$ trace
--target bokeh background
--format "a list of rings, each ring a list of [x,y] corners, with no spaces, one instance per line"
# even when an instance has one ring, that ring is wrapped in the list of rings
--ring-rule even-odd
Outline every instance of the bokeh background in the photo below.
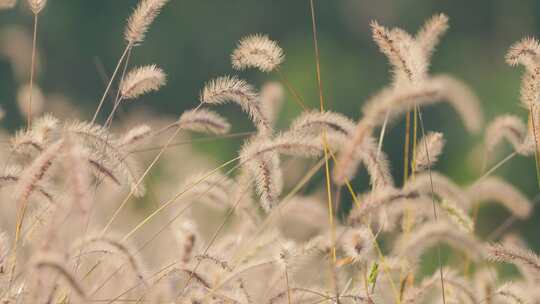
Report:
[[[443,12],[449,16],[451,27],[433,58],[432,73],[451,73],[468,83],[482,100],[487,121],[505,112],[526,116],[518,101],[521,70],[509,67],[504,61],[504,54],[512,43],[527,35],[540,35],[540,1],[532,0],[509,1],[505,0],[316,0],[321,57],[322,77],[328,109],[344,113],[354,119],[358,118],[363,101],[387,83],[390,77],[386,60],[371,40],[369,22],[374,19],[387,26],[399,26],[413,33],[434,13]],[[207,80],[216,76],[234,73],[228,59],[239,38],[252,33],[265,33],[280,43],[287,55],[282,71],[310,106],[317,107],[318,98],[309,6],[309,0],[171,0],[152,27],[144,44],[136,48],[131,59],[131,65],[156,63],[168,73],[168,85],[161,91],[124,106],[122,111],[127,112],[144,110],[173,117],[198,104],[198,93]],[[39,70],[36,80],[50,104],[71,103],[84,118],[90,118],[104,89],[104,75],[111,72],[124,46],[123,35],[125,20],[138,1],[134,0],[50,0],[39,20]],[[13,57],[29,61],[33,16],[21,0],[14,10],[0,12],[0,103],[8,115],[1,123],[12,132],[25,124],[16,106],[17,88],[29,79],[28,70],[16,70]],[[444,132],[448,140],[446,151],[437,168],[461,184],[473,181],[480,173],[482,135],[468,135],[454,112],[446,105],[425,109],[426,129]],[[496,171],[533,198],[538,194],[533,158],[516,158]],[[398,121],[389,132],[384,148],[392,159],[394,173],[399,184],[402,170],[403,121]],[[535,216],[528,221],[515,223],[511,228],[521,232],[534,247],[539,248],[540,208],[536,208]],[[211,153],[219,159],[228,160],[240,147],[237,139],[199,146],[202,153]],[[490,207],[480,217],[481,234],[488,235],[508,216],[502,208]],[[251,125],[235,106],[223,108],[223,113],[235,121],[235,131],[249,130]],[[279,124],[283,128],[300,110],[288,95],[287,101],[281,113]],[[240,75],[258,86],[269,80],[278,80],[277,75],[242,71]],[[367,185],[365,177],[354,181],[359,191]],[[508,149],[491,159],[491,165],[509,153]]]

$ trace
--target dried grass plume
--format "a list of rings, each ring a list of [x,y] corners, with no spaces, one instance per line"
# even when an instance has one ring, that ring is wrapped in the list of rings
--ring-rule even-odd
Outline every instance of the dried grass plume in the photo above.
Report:
[[[233,52],[231,56],[231,59],[233,67],[238,70],[243,70],[249,68],[257,68],[264,72],[269,72],[275,70],[284,60],[283,50],[278,45],[275,41],[269,39],[268,35],[255,34],[242,38],[237,47]]]

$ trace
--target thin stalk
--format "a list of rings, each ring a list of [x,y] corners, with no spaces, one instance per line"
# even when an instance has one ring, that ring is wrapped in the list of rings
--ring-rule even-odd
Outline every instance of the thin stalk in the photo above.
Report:
[[[537,179],[538,185],[540,190],[540,170],[539,163],[540,159],[538,154],[540,150],[540,146],[539,146],[537,134],[535,121],[534,118],[534,113],[535,113],[533,104],[531,104],[530,107],[530,115],[533,133],[533,135],[535,142],[535,163]]]
[[[404,154],[403,183],[404,185],[407,181],[409,176],[409,155],[410,135],[410,127],[411,129],[410,122],[410,109],[406,114],[405,136],[404,149]]]
[[[483,180],[487,177],[489,176],[499,168],[507,162],[513,158],[517,155],[517,152],[514,151],[508,155],[502,160],[493,166],[478,179],[474,182],[477,183]]]
[[[322,136],[323,136],[325,163],[326,190],[327,194],[329,222],[331,229],[331,256],[330,269],[332,281],[333,286],[337,293],[336,296],[336,300],[337,304],[340,304],[338,289],[338,284],[334,275],[332,275],[335,271],[336,259],[335,232],[334,215],[332,199],[330,174],[329,159],[328,154],[329,150],[326,137],[326,132],[323,132]],[[321,113],[325,110],[323,89],[321,73],[320,59],[320,55],[318,42],[317,25],[314,0],[310,0],[310,8],[312,25],[313,45],[315,54],[316,74],[319,96],[320,109]]]
[[[480,176],[480,180],[483,177],[487,168],[489,155],[488,151],[486,147],[484,147],[483,152],[484,156],[483,158]],[[480,207],[480,204],[476,204],[474,207],[472,215],[473,225],[473,229],[476,229],[477,225],[478,216]],[[469,272],[471,261],[467,255],[465,258],[464,273],[464,275],[468,277],[470,273]]]
[[[29,131],[31,127],[32,117],[32,106],[33,86],[35,69],[36,49],[37,38],[38,18],[38,14],[34,14],[33,40],[32,47],[31,63],[30,80],[30,93],[28,107],[27,124],[27,128]]]
[[[268,260],[270,261],[265,261],[252,265],[247,266],[242,269],[238,270],[238,271],[233,273],[218,284],[215,285],[210,292],[211,293],[230,283],[233,279],[237,278],[239,275],[244,273],[255,268],[276,263],[276,261],[274,260]]]
[[[291,200],[311,179],[321,168],[324,163],[324,159],[321,159],[316,165],[312,167],[287,195],[283,198],[281,202],[266,218],[258,227],[257,231],[255,231],[247,242],[244,243],[247,245],[242,245],[238,246],[236,251],[232,259],[232,267],[233,271],[241,262],[244,258],[250,251],[249,245],[253,243],[253,242],[262,231],[269,225],[276,215],[280,214],[282,208],[286,206]],[[225,282],[221,282],[223,283],[215,287],[210,290],[208,296],[211,296],[217,289],[225,284]]]
[[[377,151],[376,158],[378,161],[380,153],[382,150],[383,143],[386,132],[387,125],[389,120],[389,115],[391,111],[391,109],[388,109],[386,112],[385,117],[381,130],[379,138]]]
[[[8,290],[11,288],[13,282],[14,276],[15,270],[16,272],[17,257],[18,245],[20,238],[22,230],[23,221],[26,213],[27,207],[27,203],[28,199],[26,199],[23,203],[18,214],[17,218],[15,236],[13,243],[13,254],[12,252],[13,260],[13,264],[10,271],[9,287]]]
[[[395,297],[396,303],[401,303],[401,300],[399,296],[398,290],[391,276],[383,253],[376,239],[377,236],[372,233],[371,229],[369,229],[370,234],[374,241],[374,246],[377,252],[380,259],[383,270],[387,276],[389,281]],[[346,184],[355,205],[358,207],[361,205],[349,181],[346,179]],[[334,155],[331,151],[331,155],[334,161],[337,161]]]
[[[486,237],[486,241],[491,242],[503,235],[506,231],[509,228],[516,222],[519,220],[515,215],[513,215],[508,218],[498,227],[494,230]],[[532,202],[533,206],[533,209],[540,201],[540,195],[536,195]]]
[[[431,168],[431,164],[428,146],[427,145],[427,141],[424,142],[428,164],[428,170],[430,181],[431,193],[433,212],[435,220],[436,221],[438,220],[438,216],[435,201],[435,195],[432,175]],[[440,278],[442,293],[443,303],[446,303],[445,286],[444,281],[444,277],[442,268],[441,255],[441,248],[440,243],[437,247]],[[418,112],[418,117],[419,119],[422,136],[425,137],[425,129],[424,124],[420,110],[417,104],[415,104],[416,111]]]
[[[115,211],[113,215],[103,230],[102,235],[106,233],[115,219],[133,195],[135,191],[135,188],[139,186],[164,153],[172,143],[173,139],[178,135],[182,128],[179,126],[176,130],[172,136],[170,136],[166,143],[156,156],[154,159],[141,176],[134,187],[132,188],[124,200],[121,204]],[[195,110],[196,110],[201,106],[199,105]]]
[[[336,260],[336,252],[335,243],[336,239],[334,217],[334,208],[332,200],[332,196],[330,176],[329,157],[329,151],[326,136],[326,132],[323,131],[324,154],[325,156],[325,183],[327,195],[328,208],[329,222],[331,229],[331,242],[332,246],[331,251],[331,259],[332,263],[331,267],[334,267]]]
[[[128,239],[149,221],[163,210],[173,203],[181,196],[189,190],[188,188],[178,194],[172,199],[168,201],[153,212],[144,219],[129,232],[122,238],[123,241]],[[239,158],[235,158],[228,161],[211,171],[207,174],[202,177],[193,184],[194,186],[201,182],[224,167],[232,163]]]
[[[200,142],[206,142],[224,139],[236,138],[248,136],[255,134],[257,132],[251,131],[247,132],[242,132],[234,133],[223,135],[207,137],[194,138],[194,139],[173,143],[169,145],[169,148],[172,147],[178,146]],[[129,151],[129,154],[135,153],[139,153],[153,151],[162,149],[164,145],[134,150]]]
[[[105,124],[103,125],[107,128],[109,128],[112,123],[112,122],[114,115],[123,99],[124,98],[120,97],[114,103],[113,108],[111,111],[111,112],[107,118]]]
[[[122,63],[126,57],[132,47],[132,43],[128,43],[121,56],[111,77],[110,78],[106,88],[100,100],[97,108],[94,114],[91,122],[93,123],[95,122],[100,111],[109,92],[112,86],[112,84],[119,70]]]
[[[345,182],[345,184],[348,190],[349,191],[354,203],[355,203],[355,206],[359,208],[360,207],[360,203],[354,190],[353,189],[351,184],[349,180],[346,177]],[[337,158],[335,157],[335,153],[332,152],[334,151],[329,150],[330,155],[333,161],[336,162],[337,162]]]
[[[243,198],[249,191],[251,185],[247,185],[242,192],[242,193],[233,206],[229,210],[227,214],[224,219],[216,230],[213,234],[208,243],[203,251],[202,255],[206,255],[210,249],[225,226],[225,225],[234,213],[239,204],[242,202]],[[177,298],[182,296],[187,289],[190,283],[193,278],[193,273],[195,273],[203,260],[198,260],[194,268],[192,273],[186,282],[180,293],[178,294]]]
[[[414,181],[415,175],[416,161],[418,134],[418,111],[417,107],[414,107],[413,114],[413,127],[412,150],[412,157],[410,167],[411,173],[410,171],[410,176]],[[411,229],[412,223],[414,216],[414,212],[413,208],[407,208],[405,216],[405,235],[407,238]],[[406,145],[409,145],[408,140]],[[409,113],[406,115],[409,117]]]
[[[285,266],[284,275],[285,276],[287,292],[288,304],[292,304],[291,290],[289,284],[289,278],[287,268],[287,266]]]
[[[172,142],[174,138],[178,135],[182,128],[178,128],[171,137],[170,137],[165,145],[159,152],[154,159],[141,176],[134,187],[132,187],[130,191],[118,208],[115,211],[102,231],[103,236],[108,230],[120,212],[124,207],[135,192],[135,188],[141,184],[143,180],[149,173],[161,157],[165,151]]]
[[[105,287],[110,280],[116,275],[122,271],[122,269],[128,264],[127,262],[121,265],[114,271],[104,280],[92,291],[91,296],[95,295],[98,292],[104,287]],[[135,254],[139,253],[141,251],[150,243],[155,239],[155,237],[163,231],[169,226],[172,221],[171,221],[165,225],[156,235],[149,240],[145,242],[145,244],[136,250]],[[101,264],[102,260],[99,260],[90,271],[92,272]],[[178,214],[180,215],[182,214],[185,209],[184,209]],[[83,277],[86,278],[87,276]],[[179,217],[174,217],[177,218]]]
[[[299,106],[305,111],[307,108],[303,99],[290,83],[283,73],[282,73],[280,69],[276,69],[277,73],[283,83],[284,83],[287,88],[291,93],[293,95],[294,99]]]
[[[322,83],[321,75],[320,58],[318,42],[318,38],[316,21],[316,17],[314,4],[314,0],[310,0],[310,6],[312,26],[313,41],[315,54],[316,64],[316,72],[318,88],[319,96],[320,107],[320,111],[323,112],[324,110],[324,99]]]
[[[403,185],[406,184],[410,177],[409,168],[411,171],[411,175],[414,174],[414,161],[411,161],[410,151],[410,147],[411,119],[411,110],[410,107],[406,113],[405,132],[403,148]],[[407,208],[404,218],[404,236],[407,237],[410,230],[409,224],[411,217],[410,210],[411,209]],[[416,132],[415,132],[413,141],[413,145],[415,146],[416,140]],[[414,118],[414,127],[416,127],[416,114]],[[414,159],[414,150],[412,158]],[[399,275],[402,276],[403,272]]]
[[[204,192],[200,194],[178,212],[153,235],[140,246],[134,253],[136,254],[140,252],[144,249],[162,233],[168,227],[182,215],[186,211],[191,207],[198,197],[204,195],[216,185],[213,185]],[[129,263],[125,263],[120,266],[95,288],[91,295],[92,296],[98,292],[101,288],[105,286],[108,281],[113,278],[116,274],[120,272],[124,266]],[[175,195],[173,199],[157,205],[170,204],[170,201],[175,201],[184,193],[189,190],[193,186],[197,185],[197,182],[189,185],[188,189],[184,189]],[[228,176],[241,165],[236,165],[226,172],[224,176]],[[92,271],[96,268],[92,268],[91,272]],[[86,278],[89,273],[84,277]],[[201,181],[205,179],[203,178]]]
[[[238,246],[236,253],[233,258],[233,269],[242,261],[245,256],[249,251],[249,245],[256,239],[259,234],[263,232],[265,228],[269,225],[276,215],[278,215],[281,209],[285,207],[291,200],[311,179],[322,167],[326,161],[324,159],[320,159],[315,166],[313,166],[287,195],[282,199],[280,204],[271,212],[259,226],[257,230],[252,235],[250,239],[245,243],[248,245]]]
[[[116,96],[114,100],[114,106],[105,123],[105,125],[108,129],[112,123],[113,118],[119,106],[123,100],[123,96],[122,98],[121,93],[120,87],[117,91]],[[127,55],[119,82],[121,85],[124,80],[127,70],[131,56],[131,49],[132,51],[131,47]]]
[[[107,303],[113,303],[118,302],[121,297],[133,290],[139,287],[142,283],[140,281],[132,287],[121,293],[121,294],[114,298],[110,300],[106,300]],[[161,273],[170,268],[171,268],[177,264],[179,264],[179,262],[175,262],[177,261],[170,263],[166,266],[160,269],[152,275],[152,277],[156,277]],[[133,302],[134,302],[138,300],[134,300]]]
[[[416,157],[417,151],[418,123],[418,111],[417,107],[414,108],[413,125],[413,139],[412,143],[413,147],[412,152],[412,161],[411,168],[416,168]],[[415,173],[414,169],[413,169],[411,173],[414,178]]]

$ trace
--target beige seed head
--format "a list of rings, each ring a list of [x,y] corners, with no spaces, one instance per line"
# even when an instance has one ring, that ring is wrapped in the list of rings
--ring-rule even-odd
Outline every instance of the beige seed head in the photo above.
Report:
[[[255,91],[254,87],[245,81],[234,76],[222,76],[209,81],[204,87],[200,94],[200,102],[208,104],[222,104],[231,101],[239,105],[250,117],[256,126],[261,131],[266,131],[271,130],[270,124],[261,106],[259,94]]]
[[[127,25],[124,34],[124,36],[127,42],[132,45],[140,43],[144,40],[147,31],[149,27],[154,20],[160,12],[162,8],[169,0],[141,0],[139,4],[132,14],[128,19]]]
[[[445,140],[442,133],[438,132],[429,132],[417,145],[418,149],[415,158],[415,166],[414,170],[418,172],[434,166],[442,152],[443,148],[445,144]]]
[[[513,44],[508,51],[505,57],[506,62],[511,66],[515,66],[521,64],[529,68],[533,67],[536,63],[540,54],[540,42],[536,38],[530,37],[526,37],[521,40]]]
[[[123,99],[133,99],[149,92],[156,91],[166,83],[166,76],[162,69],[153,64],[148,66],[138,67],[129,72],[128,74],[122,82],[120,86],[121,95]]]
[[[197,110],[190,110],[183,113],[177,122],[179,127],[183,128],[183,129],[192,131],[219,135],[228,133],[231,127],[230,123],[224,118],[215,112],[204,109],[199,109]]]
[[[32,12],[37,15],[38,14],[40,13],[45,6],[47,2],[47,0],[28,0],[28,4]]]
[[[436,14],[426,21],[415,37],[415,39],[423,52],[429,58],[433,52],[436,45],[438,44],[441,37],[448,29],[448,17],[444,14]]]
[[[264,72],[269,72],[277,68],[284,60],[283,51],[274,40],[270,40],[268,36],[259,34],[254,34],[241,39],[237,47],[233,52],[231,56],[231,59],[233,67],[238,70],[243,70],[249,68],[257,68]]]
[[[357,228],[359,229],[349,230],[344,233],[341,245],[344,252],[345,252],[346,256],[351,258],[357,262],[368,259],[370,254],[374,247],[374,241],[371,232],[366,228]]]

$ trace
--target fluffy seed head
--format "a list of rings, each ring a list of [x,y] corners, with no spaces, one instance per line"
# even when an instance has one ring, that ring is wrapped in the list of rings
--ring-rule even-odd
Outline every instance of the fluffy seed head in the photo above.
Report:
[[[149,92],[156,91],[166,83],[166,76],[162,69],[154,65],[149,65],[136,68],[129,72],[120,85],[121,96],[125,99],[133,99]]]
[[[524,145],[527,134],[527,128],[520,118],[514,115],[502,115],[497,117],[487,126],[485,134],[485,148],[488,153],[493,153],[498,145],[505,139],[509,142],[518,153],[524,153],[526,149]]]
[[[150,135],[152,130],[151,127],[145,124],[140,125],[136,126],[135,127],[131,129],[126,133],[119,139],[119,146],[123,147],[128,146],[132,146],[142,141]]]
[[[113,168],[115,173],[119,174],[131,187],[135,196],[143,196],[145,191],[143,184],[137,182],[139,178],[137,177],[138,173],[137,167],[130,155],[126,155],[119,148],[117,139],[115,135],[110,133],[106,128],[98,125],[86,122],[74,121],[76,122],[66,123],[63,128],[63,132],[69,133],[80,139],[91,152],[98,155],[97,162],[91,163],[100,173],[105,167]],[[102,166],[106,163],[110,164],[110,166]],[[112,175],[106,174],[107,176],[112,178]]]
[[[355,174],[358,166],[359,161],[356,152],[359,146],[370,136],[373,129],[373,125],[370,121],[360,120],[355,128],[354,132],[344,146],[334,168],[333,174],[334,180],[338,185],[343,185],[347,180],[351,180]]]
[[[59,124],[59,120],[51,114],[46,114],[34,120],[32,124],[31,131],[37,136],[43,139],[44,141],[50,139],[51,135],[54,131],[58,129]]]
[[[404,81],[416,84],[425,78],[427,71],[427,63],[417,43],[408,33],[400,29],[396,29],[390,30],[380,25],[374,20],[371,24],[373,38],[379,47],[380,51],[386,55],[394,70],[395,82],[399,82]]]
[[[51,145],[36,158],[33,160],[32,164],[25,169],[22,174],[17,186],[16,195],[19,205],[24,204],[35,189],[37,184],[43,180],[46,174],[52,165],[54,161],[58,159],[60,152],[64,146],[64,141],[61,140]]]
[[[363,202],[349,213],[348,221],[350,225],[355,225],[366,222],[371,215],[375,214],[384,209],[394,209],[398,205],[403,205],[407,202],[418,198],[419,197],[418,193],[411,191],[404,191],[390,187],[380,189],[376,189],[361,197],[360,201]]]
[[[250,117],[259,130],[270,130],[270,124],[261,107],[259,96],[253,87],[245,81],[237,78],[238,77],[223,76],[212,80],[205,85],[200,95],[200,101],[209,104],[222,104],[231,101],[237,103]]]
[[[415,157],[415,166],[414,170],[418,172],[426,169],[433,166],[437,162],[440,155],[443,149],[445,144],[445,140],[442,133],[438,132],[430,132],[417,144],[418,150]]]
[[[200,95],[200,101],[204,103],[213,104],[221,104],[230,100],[243,99],[246,101],[252,101],[257,99],[258,97],[253,87],[245,81],[233,76],[222,76],[208,82],[204,87]]]
[[[365,102],[362,111],[364,114],[363,118],[359,120],[354,131],[344,145],[340,156],[334,170],[334,175],[335,179],[338,184],[344,184],[346,179],[350,179],[356,171],[356,166],[358,162],[356,155],[357,150],[367,138],[371,137],[374,128],[383,124],[386,119],[388,113],[388,121],[392,121],[416,104],[421,105],[434,103],[441,98],[441,89],[439,84],[431,82],[422,85],[401,87],[397,89],[393,87],[385,88]]]
[[[530,69],[526,70],[522,77],[521,85],[520,90],[520,100],[522,104],[526,109],[530,109],[535,106],[538,101],[540,97],[540,66],[534,64],[534,67]]]
[[[343,144],[343,152],[340,156],[333,173],[335,183],[339,185],[343,185],[348,181],[352,180],[358,171],[360,164],[364,164],[369,174],[372,187],[377,188],[392,187],[394,183],[390,168],[390,163],[385,152],[379,150],[374,138],[361,134],[364,132],[362,124],[359,124],[360,129],[358,133],[355,132],[355,136],[359,135],[363,137],[361,144],[357,146],[351,146],[351,140],[349,137]]]
[[[504,236],[502,240],[502,245],[508,248],[514,248],[519,249],[523,251],[527,251],[528,247],[527,242],[518,235],[514,234],[509,234]],[[524,281],[530,284],[533,284],[539,279],[538,274],[535,270],[528,267],[523,264],[514,264],[523,277]]]
[[[515,304],[522,304],[534,302],[528,299],[526,290],[519,288],[513,284],[509,282],[504,284],[496,290],[495,295],[496,295],[505,299],[510,303]]]
[[[323,112],[317,111],[310,111],[302,114],[291,123],[290,131],[299,132],[303,134],[318,135],[322,134],[322,130],[326,130],[328,132],[334,132],[339,133],[344,136],[349,136],[354,130],[355,125],[352,120],[341,114],[328,111]]]
[[[28,0],[28,4],[32,12],[37,15],[37,13],[38,15],[41,11],[45,6],[47,2],[47,0]]]
[[[472,219],[465,212],[465,211],[452,202],[447,200],[443,200],[440,206],[445,212],[448,217],[455,223],[456,223],[459,228],[468,233],[474,233],[474,223]]]
[[[355,158],[365,166],[369,175],[371,184],[373,189],[377,189],[389,187],[394,187],[394,181],[391,174],[390,163],[386,154],[384,151],[379,151],[376,143],[374,139],[370,137],[368,137],[356,152]],[[356,168],[355,162],[352,162],[351,169]],[[350,176],[354,175],[351,170]]]
[[[374,247],[374,241],[371,232],[365,228],[360,228],[358,229],[350,230],[345,233],[342,240],[342,247],[346,255],[351,258],[355,261],[360,261],[366,259]]]
[[[432,192],[438,197],[443,200],[447,200],[457,204],[463,209],[466,210],[470,207],[470,198],[464,193],[463,189],[450,179],[440,173],[433,171],[429,172],[425,172],[415,175],[415,178],[410,180],[406,183],[404,188],[410,191],[416,191],[423,194],[427,194],[431,195]]]
[[[128,19],[124,34],[125,39],[128,43],[133,45],[141,43],[144,39],[149,27],[154,20],[160,12],[162,8],[169,0],[140,0],[139,4],[132,14]]]
[[[515,66],[521,64],[529,69],[533,67],[536,63],[540,55],[540,42],[536,38],[532,37],[526,37],[521,40],[513,44],[509,49],[505,57],[506,62],[511,66]]]
[[[515,187],[507,182],[497,177],[489,177],[477,182],[468,188],[466,192],[472,202],[479,204],[486,202],[496,202],[500,204],[510,211],[515,217],[522,219],[528,218],[531,214],[534,205],[528,200],[526,196]]]
[[[54,133],[58,128],[58,120],[51,115],[47,114],[33,121],[32,125],[30,130],[22,131],[17,132],[15,136],[11,140],[11,150],[17,153],[30,154],[34,151],[42,151],[47,143],[49,143]]]
[[[474,236],[459,229],[455,229],[455,225],[449,223],[441,220],[433,222],[428,222],[422,225],[406,236],[402,235],[398,240],[394,249],[396,254],[401,255],[405,255],[412,258],[419,258],[426,250],[440,242],[444,242],[455,248],[459,249],[468,254],[472,259],[477,260],[485,256],[485,247]]]
[[[305,137],[299,136],[293,132],[289,132],[277,136],[273,139],[269,139],[261,137],[255,139],[245,144],[240,153],[241,164],[245,164],[256,182],[255,184],[258,192],[261,196],[261,202],[264,209],[269,211],[277,202],[277,197],[281,192],[283,184],[282,175],[279,160],[279,154],[303,157],[314,157],[320,155],[323,150],[323,144],[319,137]]]
[[[178,120],[178,124],[181,128],[197,132],[207,133],[219,135],[225,134],[229,132],[231,127],[230,123],[224,118],[215,112],[209,110],[203,109],[199,109],[197,110],[192,110],[184,112]]]
[[[536,254],[530,250],[516,247],[513,246],[511,247],[499,244],[492,244],[488,249],[489,256],[489,260],[497,262],[501,262],[510,263],[522,266],[528,268],[532,272],[536,274],[538,279],[540,276],[540,257]]]
[[[280,147],[280,143],[275,143],[269,140],[262,138],[257,138],[245,144],[240,153],[241,162],[248,171],[251,177],[255,182],[255,187],[260,197],[260,202],[263,209],[268,212],[277,204],[279,195],[281,194],[283,183],[282,172],[280,166],[280,161],[278,152]]]
[[[284,60],[283,50],[278,45],[275,41],[269,39],[268,35],[254,34],[241,39],[237,47],[233,52],[231,56],[231,59],[233,67],[238,70],[243,70],[249,68],[257,68],[264,72],[269,72],[277,68]]]
[[[258,153],[268,150],[275,150],[282,154],[293,156],[310,158],[319,156],[323,150],[323,145],[322,140],[318,137],[304,137],[288,132],[276,136],[273,140],[267,141],[263,141],[263,143],[255,149],[261,151]]]
[[[191,221],[184,221],[178,229],[176,230],[175,237],[176,240],[180,249],[180,259],[183,263],[187,264],[191,259],[197,243],[199,237],[197,232],[196,225]]]
[[[284,270],[286,269],[290,271],[290,267],[297,263],[299,259],[300,255],[299,249],[296,243],[292,241],[287,241],[280,245],[275,255],[275,259],[278,263],[280,267]]]
[[[90,195],[88,190],[91,186],[89,176],[89,169],[85,164],[85,159],[87,155],[87,151],[80,145],[76,144],[72,139],[68,138],[65,147],[65,159],[63,163],[66,174],[67,184],[69,184],[70,194],[74,205],[79,208],[81,212],[86,213],[90,206]]]
[[[423,52],[425,56],[429,58],[433,52],[436,46],[439,42],[440,38],[448,29],[448,17],[444,14],[436,14],[427,20],[415,37],[417,43]]]
[[[261,206],[266,212],[270,212],[271,209],[276,206],[279,201],[279,197],[283,188],[283,179],[279,156],[276,152],[268,152],[258,156],[255,160],[248,162],[246,167],[250,170],[252,177],[255,181],[255,187],[260,197]]]

